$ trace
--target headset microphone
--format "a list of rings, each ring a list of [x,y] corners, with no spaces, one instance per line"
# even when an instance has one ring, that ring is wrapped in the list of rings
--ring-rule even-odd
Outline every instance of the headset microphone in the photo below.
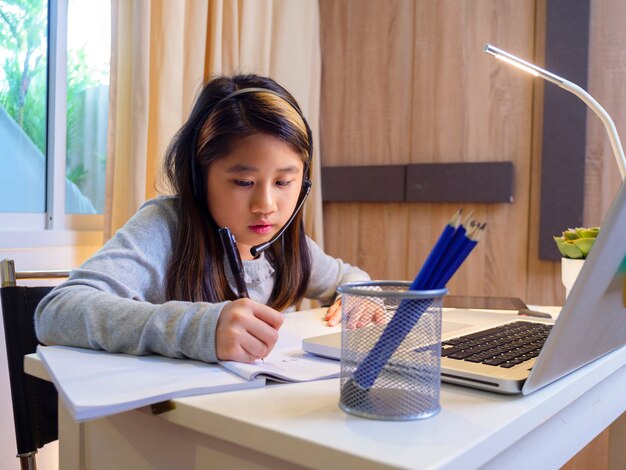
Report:
[[[286,223],[272,239],[267,242],[257,245],[253,246],[250,250],[251,255],[256,258],[263,252],[267,249],[280,238],[293,221],[297,215],[301,210],[309,194],[312,186],[312,182],[310,180],[306,180],[303,184],[302,195],[299,203],[290,218]]]

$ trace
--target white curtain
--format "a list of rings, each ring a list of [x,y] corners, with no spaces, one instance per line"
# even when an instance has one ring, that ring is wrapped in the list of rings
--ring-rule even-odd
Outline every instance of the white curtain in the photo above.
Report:
[[[105,240],[124,224],[145,200],[158,194],[156,185],[163,156],[170,140],[185,120],[202,81],[214,75],[241,72],[256,73],[272,77],[290,91],[299,102],[312,129],[315,142],[318,142],[321,65],[320,54],[318,1],[312,0],[114,0],[110,96],[109,138],[105,216]],[[305,219],[308,234],[322,245],[323,234],[319,152],[315,152],[313,163],[314,188],[307,204]]]

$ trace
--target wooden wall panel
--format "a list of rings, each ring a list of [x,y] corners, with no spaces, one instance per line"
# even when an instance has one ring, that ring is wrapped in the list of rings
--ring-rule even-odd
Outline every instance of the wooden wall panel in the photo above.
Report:
[[[548,305],[562,305],[564,301],[565,290],[560,279],[560,262],[547,261],[539,259],[539,241],[541,182],[541,164],[543,117],[543,97],[544,81],[536,80],[534,87],[534,99],[532,143],[532,159],[531,182],[529,188],[531,195],[531,206],[529,220],[529,234],[527,280],[527,289],[526,298],[528,303]],[[537,3],[535,23],[536,24],[534,62],[539,65],[544,65],[546,6],[546,0],[538,0]]]
[[[410,134],[411,110],[406,100],[411,88],[413,17],[413,2],[348,1],[344,2],[324,1],[320,3],[323,59],[322,68],[322,112],[326,114],[320,124],[322,165],[406,164],[410,148],[406,136]],[[408,214],[407,206],[398,204],[377,204],[333,203],[324,205],[325,235],[325,248],[327,252],[366,269],[374,279],[407,279],[407,262],[406,258]]]
[[[320,0],[323,72],[322,81],[321,152],[323,165],[349,165],[489,161],[513,161],[515,166],[515,204],[479,204],[464,207],[489,224],[485,238],[449,287],[456,294],[524,296],[526,287],[528,195],[531,149],[532,81],[509,69],[482,52],[483,44],[490,42],[527,57],[532,57],[534,38],[534,0],[458,2],[454,0],[433,1]],[[455,204],[382,204],[326,203],[324,209],[326,250],[366,269],[376,279],[412,279],[447,221],[459,206]]]
[[[607,0],[591,0],[588,90],[611,115],[622,139],[626,137],[626,88],[623,84],[626,73],[626,30],[622,27],[626,20],[626,3]],[[585,182],[584,224],[589,226],[600,224],[609,207],[620,185],[619,173],[604,126],[592,111],[587,111],[587,124]],[[539,260],[537,238],[540,189],[536,183],[531,186],[533,201],[531,206],[527,302],[560,305],[564,302],[565,291],[560,281],[560,264]],[[542,111],[542,98],[543,82],[536,82],[533,130],[533,168],[531,181],[537,182],[540,178]],[[536,26],[537,24],[535,63],[543,64],[545,9],[545,0],[538,0]]]
[[[539,219],[543,82],[532,79],[482,53],[483,43],[490,42],[515,54],[543,64],[546,0],[482,0],[462,3],[454,0],[430,1],[320,0],[323,73],[322,91],[321,149],[323,165],[366,165],[513,160],[515,167],[515,200],[513,204],[477,204],[465,208],[489,224],[485,238],[449,286],[454,294],[493,295],[515,295],[536,304],[562,304],[564,298],[559,262],[539,261],[537,238]],[[380,204],[326,203],[324,208],[326,250],[366,269],[376,279],[412,278],[451,214],[457,209],[457,204]],[[626,135],[626,87],[622,86],[626,70],[626,31],[626,2],[591,0],[589,92],[611,113],[622,136]],[[619,186],[619,176],[604,128],[595,115],[589,112],[587,130],[585,200],[585,225],[599,225]]]
[[[380,2],[375,0],[357,1],[352,0],[336,2],[331,0],[320,2],[321,22],[321,37],[323,53],[322,74],[322,105],[325,115],[321,120],[321,145],[324,165],[342,165],[406,163],[406,156],[409,149],[407,138],[410,130],[411,110],[407,101],[411,88],[413,17],[413,2]]]
[[[589,67],[589,91],[611,116],[614,121],[623,145],[626,138],[626,87],[624,83],[626,79],[626,18],[626,2],[616,2],[609,0],[591,0],[591,13]],[[619,173],[604,126],[596,115],[588,111],[586,157],[585,202],[584,221],[585,225],[599,225],[611,204],[621,184]]]

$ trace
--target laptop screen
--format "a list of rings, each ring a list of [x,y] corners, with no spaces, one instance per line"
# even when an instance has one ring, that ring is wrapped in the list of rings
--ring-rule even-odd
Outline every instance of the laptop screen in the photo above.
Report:
[[[626,262],[626,185],[622,184],[621,188],[604,220],[598,237],[579,275],[530,375],[523,388],[523,393],[529,393],[549,383],[619,347],[626,344],[626,280],[624,270]]]

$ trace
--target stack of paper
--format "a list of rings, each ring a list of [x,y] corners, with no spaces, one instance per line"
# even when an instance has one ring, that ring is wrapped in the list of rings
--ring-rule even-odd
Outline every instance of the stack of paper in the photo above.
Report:
[[[98,418],[152,404],[169,399],[206,393],[213,393],[232,390],[261,387],[265,385],[265,378],[247,380],[226,370],[219,366],[191,360],[181,360],[157,356],[136,356],[60,346],[39,346],[37,350],[53,380],[71,415],[77,421],[81,421]]]
[[[249,364],[230,362],[211,364],[190,360],[174,359],[161,356],[136,356],[62,346],[39,346],[37,351],[73,418],[77,421],[89,420],[180,397],[242,389],[262,387],[267,379],[289,382],[309,381],[338,377],[340,372],[339,362],[320,358],[303,352],[301,346],[302,338],[328,329],[321,320],[325,310],[320,309],[303,314],[298,312],[285,314],[286,321],[280,331],[278,341],[271,353],[264,360]]]

